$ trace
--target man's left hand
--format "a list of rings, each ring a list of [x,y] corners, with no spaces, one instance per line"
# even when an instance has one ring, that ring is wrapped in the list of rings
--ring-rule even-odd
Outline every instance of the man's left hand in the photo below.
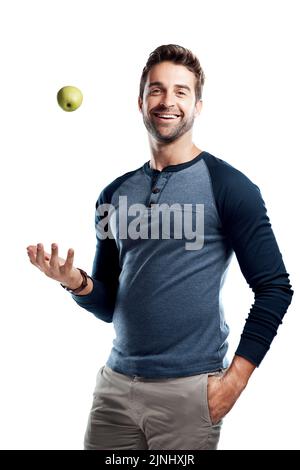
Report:
[[[249,378],[255,368],[253,364],[247,360],[239,356],[235,356],[230,367],[223,376],[208,376],[208,385],[207,394],[210,416],[213,424],[219,422],[231,409],[246,386]]]

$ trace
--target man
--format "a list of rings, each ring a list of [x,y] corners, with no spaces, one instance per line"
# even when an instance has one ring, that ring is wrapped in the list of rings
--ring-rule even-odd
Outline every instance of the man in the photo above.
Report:
[[[193,122],[201,111],[204,74],[199,62],[192,52],[179,45],[162,45],[151,53],[141,77],[138,105],[149,137],[151,159],[138,168],[119,177],[103,189],[96,203],[95,222],[97,243],[91,278],[82,270],[73,267],[74,250],[70,249],[66,261],[58,257],[58,247],[53,243],[51,255],[33,246],[28,247],[31,262],[71,291],[72,298],[82,307],[106,322],[113,322],[116,334],[108,360],[99,370],[85,437],[84,449],[217,449],[223,417],[228,413],[246,386],[253,371],[261,362],[268,350],[291,300],[293,292],[266,210],[259,188],[242,173],[224,161],[197,147],[192,141]],[[233,252],[237,257],[242,272],[255,295],[255,301],[249,313],[231,365],[226,357],[228,329],[219,296]]]

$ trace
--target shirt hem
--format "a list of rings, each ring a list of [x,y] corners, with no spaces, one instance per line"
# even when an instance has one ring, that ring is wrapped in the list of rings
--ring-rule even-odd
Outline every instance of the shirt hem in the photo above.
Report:
[[[177,369],[159,368],[159,371],[155,366],[149,374],[149,367],[144,371],[140,368],[136,369],[132,368],[123,368],[115,365],[108,360],[107,359],[106,365],[116,372],[120,373],[124,375],[135,377],[154,378],[167,378],[186,377],[196,375],[224,370],[229,366],[226,360],[224,361],[205,364],[202,366],[185,367],[181,369]]]

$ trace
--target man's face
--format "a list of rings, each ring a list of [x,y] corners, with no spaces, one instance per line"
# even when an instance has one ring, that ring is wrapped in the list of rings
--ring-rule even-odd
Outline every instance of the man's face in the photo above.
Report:
[[[195,93],[195,75],[183,65],[175,64],[169,61],[164,61],[152,67],[149,71],[144,91],[143,101],[139,98],[139,109],[142,113],[145,126],[155,140],[166,143],[171,143],[180,137],[191,129],[195,118],[200,112],[202,105],[201,101],[196,102]]]

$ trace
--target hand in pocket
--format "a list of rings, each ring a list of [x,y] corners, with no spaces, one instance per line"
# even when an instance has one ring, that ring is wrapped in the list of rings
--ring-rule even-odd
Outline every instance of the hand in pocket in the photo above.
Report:
[[[230,410],[233,406],[237,398],[235,393],[230,384],[226,380],[225,376],[208,376],[207,383],[207,397],[208,407],[212,423],[215,424],[219,422]]]

